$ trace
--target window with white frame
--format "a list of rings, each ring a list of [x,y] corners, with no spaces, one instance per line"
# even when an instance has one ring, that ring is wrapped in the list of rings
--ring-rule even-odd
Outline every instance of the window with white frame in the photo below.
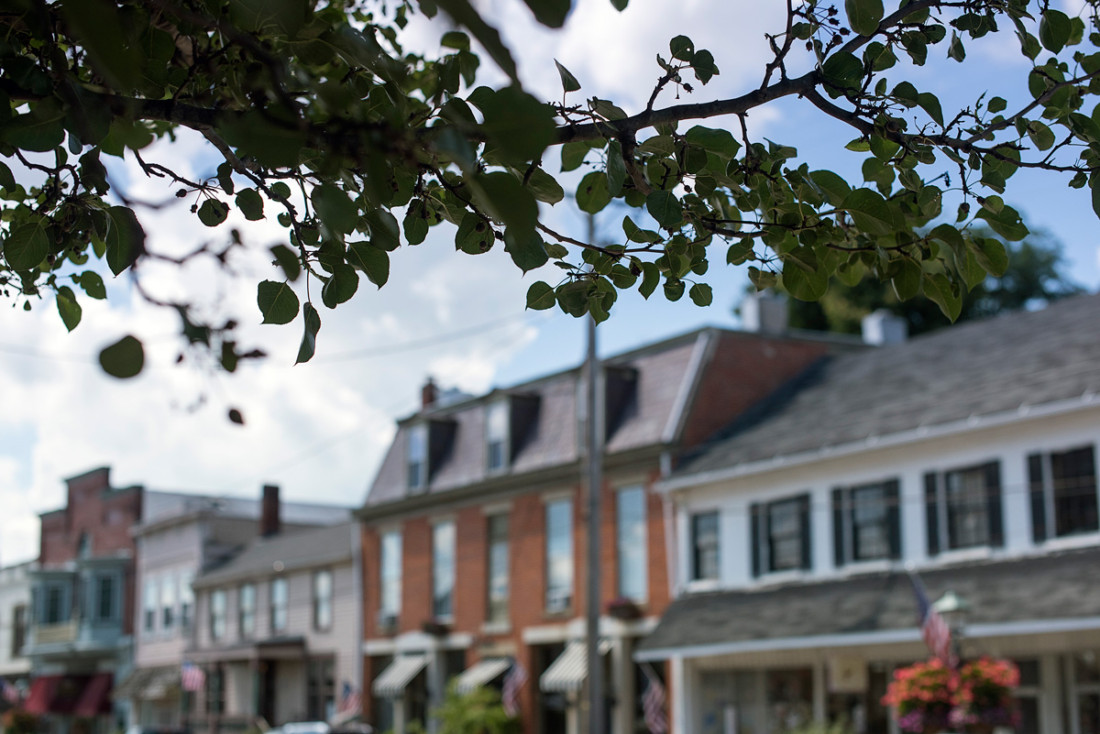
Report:
[[[428,424],[422,423],[409,427],[407,434],[407,475],[408,489],[413,490],[423,489],[427,484],[428,478]]]
[[[901,558],[900,532],[899,482],[895,479],[835,489],[832,494],[835,562],[838,567],[852,563]]]
[[[215,641],[221,640],[225,637],[227,625],[227,593],[225,589],[215,589],[210,594],[210,605],[209,616],[210,638]]]
[[[486,409],[486,426],[487,468],[488,472],[498,472],[504,470],[509,462],[509,403],[507,399],[499,399],[489,404]]]
[[[621,489],[616,496],[616,535],[618,582],[618,596],[636,601],[644,601],[647,596],[647,568],[646,493],[642,486]]]
[[[243,639],[251,638],[255,634],[256,616],[256,586],[252,583],[247,583],[240,586],[238,590],[238,635]]]
[[[312,598],[313,620],[314,630],[325,631],[332,629],[333,615],[333,575],[331,570],[324,569],[314,572],[312,579]]]
[[[755,503],[750,508],[752,524],[752,555],[754,575],[796,570],[808,570],[812,568],[811,540],[810,494],[796,496],[766,503]]]
[[[509,597],[510,593],[509,560],[508,515],[502,513],[487,516],[488,552],[487,561],[488,595],[488,621],[499,623],[507,622],[509,618]]]
[[[177,577],[172,574],[166,574],[161,578],[160,593],[160,610],[161,608],[160,620],[161,626],[164,631],[170,631],[174,628],[176,611],[177,597]]]
[[[719,513],[715,511],[707,511],[693,514],[690,519],[691,551],[691,562],[690,577],[692,581],[718,580],[720,571],[719,562],[720,553],[719,530]]]
[[[402,537],[399,530],[392,530],[384,533],[381,539],[380,578],[380,617],[383,622],[390,623],[395,620],[400,610],[401,596]]]
[[[194,593],[191,586],[193,573],[189,571],[184,571],[179,574],[178,586],[180,601],[180,624],[182,629],[186,630],[190,629],[193,620],[194,608]]]
[[[156,628],[156,622],[158,607],[158,602],[159,588],[158,579],[154,577],[147,577],[144,582],[143,589],[143,599],[142,628],[145,633],[152,633]]]
[[[116,611],[118,604],[116,599],[117,591],[116,576],[112,574],[98,574],[95,579],[95,620],[101,622],[113,621],[117,616]]]
[[[270,623],[272,635],[286,632],[288,621],[288,580],[284,577],[276,577],[270,581]]]
[[[1033,535],[1036,542],[1051,538],[1096,532],[1100,529],[1094,447],[1090,445],[1062,451],[1030,454],[1028,459]]]
[[[546,503],[546,610],[553,612],[560,612],[569,609],[572,603],[574,572],[573,539],[573,504],[571,499],[565,498]]]
[[[941,551],[1003,545],[1003,526],[999,462],[988,463],[950,470],[940,473],[930,473],[925,476],[926,504],[929,554],[935,554]]]
[[[432,612],[434,619],[449,620],[453,614],[453,602],[455,578],[455,525],[453,521],[436,522],[432,527]]]
[[[67,592],[63,585],[56,583],[52,583],[45,586],[40,622],[47,625],[62,623],[68,621],[70,611]]]

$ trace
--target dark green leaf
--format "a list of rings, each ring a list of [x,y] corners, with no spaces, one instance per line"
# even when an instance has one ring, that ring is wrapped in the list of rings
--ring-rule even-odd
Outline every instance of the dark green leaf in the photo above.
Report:
[[[472,212],[467,212],[462,219],[455,238],[456,248],[468,254],[480,254],[488,251],[492,248],[495,238],[493,230],[481,217]]]
[[[238,155],[254,157],[261,165],[277,167],[285,166],[289,167],[296,166],[308,140],[305,126],[298,120],[282,119],[269,112],[250,111],[238,116],[229,117],[220,125],[219,130],[226,142],[237,149]]]
[[[571,0],[524,0],[540,23],[552,28],[559,28],[563,25],[571,7]]]
[[[611,202],[611,196],[609,192],[607,178],[605,173],[594,171],[585,175],[580,182],[576,192],[576,201],[579,208],[586,213],[595,214],[605,208]]]
[[[919,93],[917,100],[918,105],[937,123],[942,126],[944,124],[944,120],[940,102],[936,96],[930,93]]]
[[[898,271],[891,280],[892,286],[899,300],[906,301],[916,296],[920,291],[923,271],[919,264],[909,259],[900,260]]]
[[[663,227],[670,230],[678,228],[683,221],[683,211],[680,202],[671,191],[657,190],[648,195],[646,201],[646,208],[650,215]]]
[[[608,146],[607,168],[608,190],[612,197],[616,197],[620,195],[627,175],[620,142],[614,139]]]
[[[365,218],[370,228],[371,244],[388,252],[396,250],[400,245],[400,227],[395,217],[389,211],[379,208],[368,212]]]
[[[146,234],[133,211],[126,207],[113,206],[108,209],[109,227],[105,238],[107,263],[113,273],[118,275],[133,264],[145,251]]]
[[[239,409],[235,408],[230,408],[227,413],[227,416],[230,421],[238,425],[244,425],[245,421],[243,415]]]
[[[642,265],[642,281],[639,286],[639,293],[647,300],[655,290],[660,281],[660,272],[658,267],[652,262],[644,262]]]
[[[525,231],[533,231],[538,217],[538,206],[531,192],[523,186],[521,181],[510,173],[502,171],[496,171],[480,175],[471,181],[477,202],[497,221],[502,222],[510,229]]]
[[[230,0],[228,7],[230,17],[235,24],[247,31],[256,32],[278,32],[293,38],[309,19],[309,5],[306,0]]]
[[[985,220],[996,233],[1011,241],[1018,241],[1026,237],[1029,231],[1016,210],[1009,206],[1005,206],[999,212],[994,213],[985,208],[976,213],[975,217]]]
[[[74,276],[75,281],[89,297],[99,300],[106,299],[106,291],[104,283],[101,277],[97,272],[89,270],[82,273],[78,276]]]
[[[881,195],[869,189],[861,188],[851,191],[844,199],[842,208],[848,211],[857,227],[862,231],[874,235],[884,235],[891,234],[903,228],[904,222],[894,205],[885,201]]]
[[[116,89],[125,92],[137,86],[141,82],[142,56],[135,29],[122,22],[117,4],[103,0],[62,0],[62,13],[69,28],[82,42],[91,62],[99,73]]]
[[[309,362],[315,354],[316,340],[321,324],[319,313],[311,303],[307,302],[303,307],[304,332],[295,364]]]
[[[263,323],[280,325],[291,322],[298,314],[300,302],[297,296],[287,283],[264,280],[257,287],[257,302],[263,317]]]
[[[559,62],[555,59],[555,65],[559,74],[564,92],[566,93],[580,90],[581,86],[579,82],[571,72]]]
[[[209,227],[217,226],[226,220],[229,210],[228,205],[216,199],[208,198],[202,202],[198,210],[198,219],[205,225]]]
[[[1004,111],[1007,106],[1006,100],[1000,97],[992,97],[988,103],[987,108],[990,113],[998,113]]]
[[[482,109],[484,116],[483,130],[489,140],[506,156],[520,163],[538,159],[552,140],[556,129],[551,108],[514,85],[500,90],[487,99]]]
[[[531,172],[526,185],[534,197],[539,201],[553,205],[563,200],[565,196],[564,188],[554,178],[541,167],[536,167]]]
[[[1064,13],[1054,9],[1048,9],[1042,13],[1039,29],[1039,40],[1045,48],[1054,53],[1061,51],[1070,38],[1072,27],[1069,17]]]
[[[8,166],[1,161],[0,162],[0,190],[5,191],[13,191],[17,185],[13,174]]]
[[[670,51],[673,58],[688,62],[691,62],[694,52],[694,45],[690,38],[683,35],[679,35],[670,40]]]
[[[689,296],[694,303],[698,306],[703,307],[711,305],[713,298],[712,288],[708,284],[702,283],[696,283],[689,289]]]
[[[976,237],[971,239],[970,244],[974,255],[981,267],[992,276],[997,277],[1004,275],[1009,263],[1008,254],[1004,245],[1000,240],[989,237]]]
[[[37,218],[32,221],[24,222],[13,227],[3,244],[3,252],[10,268],[16,271],[29,271],[37,267],[46,257],[49,253],[49,238],[45,230],[43,221]]]
[[[883,17],[884,11],[882,0],[845,0],[845,8],[851,29],[856,33],[863,36],[870,36],[875,33]]]
[[[346,234],[352,232],[358,223],[359,211],[357,204],[352,200],[344,190],[333,184],[323,184],[314,188],[311,194],[311,201],[319,218],[332,232]]]
[[[246,218],[251,221],[257,221],[263,219],[264,215],[263,211],[264,205],[263,199],[257,190],[249,188],[238,192],[235,200],[238,207]]]
[[[720,73],[718,68],[710,51],[704,49],[696,52],[693,57],[691,64],[696,77],[703,85],[707,84],[709,80]]]
[[[127,335],[118,341],[104,348],[99,355],[99,361],[102,368],[106,373],[116,378],[125,379],[135,377],[142,371],[144,364],[144,353],[142,343],[133,336]]]
[[[56,297],[56,305],[60,316],[64,325],[69,332],[73,331],[80,322],[82,314],[82,310],[72,290],[67,286],[62,286],[57,290]]]
[[[830,204],[834,206],[840,206],[846,196],[850,193],[851,189],[847,182],[840,175],[828,170],[818,170],[810,173],[810,178],[823,193]]]
[[[525,272],[543,266],[549,259],[542,239],[534,230],[518,231],[509,228],[505,234],[505,249],[511,257],[515,265]]]
[[[297,280],[300,275],[302,266],[298,253],[285,245],[280,245],[271,246],[270,249],[277,263],[284,273],[287,279],[292,282]]]
[[[563,145],[561,149],[561,172],[567,172],[576,169],[581,165],[590,148],[586,142],[571,142]]]
[[[956,320],[961,312],[962,306],[962,297],[961,293],[944,274],[938,273],[925,273],[923,280],[923,294],[937,304],[944,315],[952,321]]]
[[[1047,150],[1055,143],[1055,136],[1048,126],[1037,120],[1032,120],[1027,123],[1028,135],[1034,145],[1040,150]]]
[[[326,307],[333,309],[351,299],[357,291],[359,281],[359,277],[354,267],[342,263],[335,267],[331,276],[322,288],[322,300]]]
[[[696,125],[689,129],[685,135],[685,141],[698,146],[727,160],[735,156],[741,146],[729,131],[724,129],[714,129]]]
[[[530,287],[527,293],[526,300],[526,308],[534,310],[544,310],[552,308],[556,302],[554,290],[551,286],[542,281],[535,281]]]
[[[388,281],[390,266],[389,256],[387,250],[377,246],[371,242],[357,241],[348,243],[348,262],[365,273],[370,281],[380,288]]]

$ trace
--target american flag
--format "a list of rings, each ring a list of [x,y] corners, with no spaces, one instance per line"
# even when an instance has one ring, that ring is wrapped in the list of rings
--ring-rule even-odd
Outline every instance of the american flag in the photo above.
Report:
[[[647,668],[643,668],[647,681],[646,689],[643,695],[643,712],[645,724],[651,734],[668,734],[668,722],[665,712],[666,694],[660,679]]]
[[[9,703],[15,705],[19,705],[21,698],[20,693],[18,688],[3,678],[0,678],[0,696]]]
[[[361,709],[361,695],[359,689],[355,687],[348,681],[343,681],[341,698],[338,710],[341,714],[357,712]]]
[[[181,686],[184,691],[194,692],[202,690],[205,684],[205,674],[201,667],[192,663],[183,663],[181,670]]]
[[[502,704],[505,711],[509,716],[516,717],[519,712],[519,697],[522,689],[527,680],[527,673],[520,661],[514,661],[503,682],[502,695]]]
[[[923,640],[931,653],[949,667],[954,667],[957,663],[951,644],[951,630],[942,616],[932,605],[929,600],[923,584],[913,571],[909,575],[917,601],[919,618]]]

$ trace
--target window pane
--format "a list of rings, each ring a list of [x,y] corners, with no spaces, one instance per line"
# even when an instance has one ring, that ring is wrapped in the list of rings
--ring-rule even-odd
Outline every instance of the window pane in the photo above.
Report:
[[[180,605],[180,623],[185,629],[190,627],[192,619],[194,604],[194,595],[191,587],[192,575],[190,572],[185,572],[180,575],[179,585]]]
[[[1051,468],[1056,532],[1059,536],[1099,530],[1096,480],[1093,448],[1090,446],[1061,453],[1051,453]]]
[[[218,640],[224,637],[226,630],[227,596],[225,590],[214,590],[211,595],[210,622],[210,633],[212,639]]]
[[[774,571],[802,568],[802,530],[801,503],[796,499],[774,503],[768,506],[769,560],[770,558],[769,570]]]
[[[255,586],[252,584],[247,584],[239,588],[239,634],[243,637],[249,637],[253,635],[255,631],[255,605],[256,601]]]
[[[410,428],[408,433],[407,446],[408,486],[412,488],[419,488],[426,484],[427,453],[427,425],[421,424]]]
[[[455,527],[453,522],[444,522],[433,525],[433,559],[432,563],[433,591],[433,616],[437,618],[450,618],[453,613],[453,595],[455,576]]]
[[[693,580],[714,579],[719,578],[719,544],[718,521],[719,517],[717,512],[698,513],[692,517],[693,564],[692,575]]]
[[[984,467],[949,472],[945,475],[949,541],[951,548],[965,548],[989,544],[988,501]]]
[[[853,555],[856,560],[868,560],[888,558],[890,554],[888,519],[885,488],[881,483],[852,488]]]
[[[114,619],[114,603],[115,605],[114,578],[111,576],[99,576],[97,582],[97,619],[103,621]]]
[[[490,621],[501,622],[508,620],[509,585],[509,570],[508,517],[504,515],[493,515],[488,518],[488,537],[489,541],[488,560],[488,584],[489,588],[488,617]]]
[[[272,632],[284,632],[287,626],[288,583],[285,578],[277,578],[272,580],[271,585],[271,624]]]
[[[170,630],[174,627],[175,621],[176,593],[176,576],[168,574],[162,578],[160,591],[161,619],[161,625],[164,630]]]
[[[492,403],[487,410],[487,438],[488,470],[494,470],[503,469],[507,462],[508,423],[509,403],[503,400]]]
[[[151,632],[155,629],[156,623],[158,596],[158,585],[156,579],[146,579],[144,583],[143,598],[143,630],[146,632]]]
[[[617,500],[618,596],[639,601],[645,600],[647,593],[647,570],[645,490],[641,487],[635,487],[619,491]]]
[[[546,507],[547,575],[546,608],[551,611],[560,611],[568,608],[572,601],[573,575],[572,500],[565,499],[549,503]]]
[[[401,557],[402,550],[401,535],[396,530],[383,534],[381,545],[381,587],[380,591],[381,601],[381,611],[384,616],[394,616],[399,612],[400,604]]]
[[[313,574],[313,611],[314,627],[319,630],[327,630],[331,628],[332,622],[332,596],[333,588],[331,571],[325,570]]]

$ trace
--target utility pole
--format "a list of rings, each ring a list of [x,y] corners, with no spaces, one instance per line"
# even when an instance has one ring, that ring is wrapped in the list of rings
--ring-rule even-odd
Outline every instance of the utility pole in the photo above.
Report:
[[[586,642],[588,677],[588,723],[587,734],[602,734],[604,726],[603,668],[600,653],[599,623],[601,602],[600,555],[602,462],[602,438],[600,434],[599,365],[596,337],[596,322],[590,314],[587,320],[587,349],[585,365],[586,389],[587,539]],[[594,241],[595,233],[594,217],[590,215],[588,221],[588,241]]]

